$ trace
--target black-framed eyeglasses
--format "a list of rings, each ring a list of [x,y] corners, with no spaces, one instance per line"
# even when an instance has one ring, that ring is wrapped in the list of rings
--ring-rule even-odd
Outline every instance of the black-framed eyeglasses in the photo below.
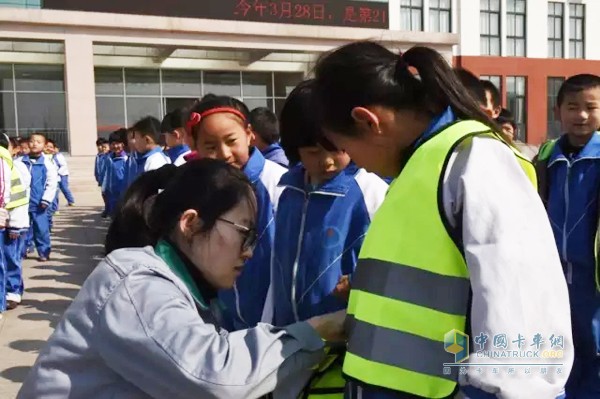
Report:
[[[242,247],[242,252],[249,250],[254,250],[257,242],[257,232],[255,228],[250,228],[228,220],[223,218],[217,218],[217,220],[224,222],[232,226],[241,234],[243,238]]]

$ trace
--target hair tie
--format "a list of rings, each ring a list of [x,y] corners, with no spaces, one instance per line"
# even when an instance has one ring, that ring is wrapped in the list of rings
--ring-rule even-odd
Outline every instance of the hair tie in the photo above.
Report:
[[[192,130],[195,126],[199,124],[202,118],[200,114],[195,112],[192,112],[186,124],[186,130],[190,135],[192,131]]]
[[[409,65],[404,58],[404,53],[402,52],[400,52],[396,64],[396,72],[400,71],[401,70],[408,70],[409,66]]]

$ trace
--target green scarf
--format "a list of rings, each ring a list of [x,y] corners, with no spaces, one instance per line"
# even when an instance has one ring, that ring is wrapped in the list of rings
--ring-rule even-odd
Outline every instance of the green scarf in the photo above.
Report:
[[[196,283],[190,274],[184,262],[170,243],[164,240],[160,240],[155,247],[155,252],[169,267],[183,282],[188,289],[195,300],[201,308],[205,310],[209,309],[204,300],[200,292]]]

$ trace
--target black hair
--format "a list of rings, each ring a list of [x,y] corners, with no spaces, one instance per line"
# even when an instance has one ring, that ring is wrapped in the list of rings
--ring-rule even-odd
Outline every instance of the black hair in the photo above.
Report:
[[[291,92],[285,102],[281,112],[280,124],[281,136],[281,144],[291,165],[300,162],[299,148],[310,147],[315,146],[320,143],[321,131],[318,119],[314,116],[312,96],[314,88],[315,80],[308,80],[298,84],[296,88]]]
[[[204,101],[215,100],[213,99],[220,97],[212,93],[206,93],[200,100],[201,102]]]
[[[20,143],[20,139],[17,137],[10,137],[10,142],[13,147],[19,147]]]
[[[98,138],[96,141],[96,146],[100,146],[108,143],[108,140],[104,138]]]
[[[185,127],[190,115],[190,107],[182,107],[174,110],[166,114],[163,119],[161,123],[161,133],[170,133],[177,129]]]
[[[485,89],[483,84],[481,80],[474,74],[470,71],[466,69],[462,68],[455,68],[454,71],[458,79],[467,90],[474,100],[481,106],[486,107],[487,105],[487,99]]]
[[[123,128],[122,128],[115,131],[109,135],[108,143],[111,144],[116,142],[124,144],[124,145],[127,144],[127,129]]]
[[[29,137],[29,141],[32,137],[37,136],[41,137],[43,138],[45,143],[49,142],[48,141],[48,136],[47,138],[46,134],[39,132],[33,132],[35,133],[31,133]]]
[[[508,110],[503,108],[500,113],[496,121],[499,125],[504,125],[502,124],[508,123],[512,125],[513,129],[517,130],[517,125],[514,116],[511,111]]]
[[[280,136],[277,115],[268,108],[264,107],[254,108],[250,113],[249,121],[254,132],[259,135],[264,142],[269,145],[279,142]]]
[[[390,107],[397,110],[406,109],[424,113],[433,116],[442,112],[448,107],[452,109],[457,118],[477,120],[495,128],[495,124],[480,108],[460,83],[448,62],[435,50],[422,46],[413,47],[400,56],[373,41],[360,41],[345,45],[319,59],[315,71],[316,80],[315,89],[315,97],[317,101],[315,108],[319,113],[323,127],[333,130],[341,134],[352,135],[357,134],[351,112],[353,108],[359,106],[380,105]],[[412,73],[410,67],[416,70],[418,77]]]
[[[0,147],[2,147],[6,149],[8,149],[10,144],[11,144],[11,140],[8,135],[4,132],[3,132],[1,133],[0,134]]]
[[[47,144],[51,144],[55,147],[57,147],[56,144],[56,142],[52,139],[48,138],[47,140]]]
[[[207,95],[191,109],[191,112],[195,112],[201,114],[212,109],[224,107],[228,108],[232,108],[240,112],[244,117],[243,124],[247,127],[249,123],[250,116],[250,112],[247,106],[241,101],[235,98],[228,96],[223,96]],[[192,130],[192,138],[196,141],[199,130],[199,126],[195,126]]]
[[[158,143],[160,139],[161,133],[161,122],[153,116],[148,116],[141,119],[135,123],[131,130],[137,133],[143,137],[148,137],[152,139],[154,143]]]
[[[500,92],[498,88],[495,84],[488,80],[480,80],[482,86],[484,90],[484,95],[486,92],[490,92],[493,107],[495,108],[501,106],[501,97]],[[486,106],[487,104],[487,96],[485,100]]]
[[[26,143],[29,144],[29,137],[21,137],[23,138],[19,138],[19,145]]]
[[[600,87],[600,76],[595,75],[591,74],[578,74],[580,75],[575,75],[567,79],[561,86],[557,95],[557,106],[559,107],[563,104],[564,99],[567,94],[576,93],[586,90]]]
[[[210,159],[192,160],[178,168],[170,164],[156,170],[145,173],[135,180],[126,192],[122,201],[118,206],[115,217],[109,228],[104,249],[109,253],[119,248],[154,246],[160,238],[169,238],[183,212],[190,209],[198,211],[203,223],[200,233],[205,233],[212,229],[218,218],[246,199],[255,214],[257,207],[251,183],[242,171],[222,161]]]

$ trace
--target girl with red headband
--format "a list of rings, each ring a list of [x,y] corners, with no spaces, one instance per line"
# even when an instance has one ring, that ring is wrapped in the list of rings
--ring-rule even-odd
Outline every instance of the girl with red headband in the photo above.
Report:
[[[273,162],[265,159],[260,151],[250,145],[253,135],[249,121],[249,111],[245,104],[238,100],[227,96],[211,96],[200,102],[192,111],[186,129],[195,147],[196,157],[219,159],[242,170],[250,180],[254,187],[258,202],[258,212],[257,229],[259,236],[257,246],[251,259],[247,261],[244,269],[233,288],[220,292],[220,297],[226,308],[224,312],[224,323],[231,331],[255,326],[259,322],[271,322],[264,310],[273,308],[265,305],[270,282],[270,270],[271,250],[274,237],[274,217],[281,189],[277,187],[281,177],[288,170]]]

